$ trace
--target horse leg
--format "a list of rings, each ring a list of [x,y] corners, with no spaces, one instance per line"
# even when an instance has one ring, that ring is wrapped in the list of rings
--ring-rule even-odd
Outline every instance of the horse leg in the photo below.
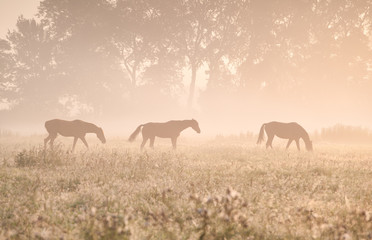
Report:
[[[57,133],[53,134],[54,133],[49,133],[48,137],[44,139],[44,148],[46,148],[46,145],[49,141],[50,143],[51,149],[53,149],[53,145],[54,141],[57,136]]]
[[[296,141],[296,145],[299,152],[300,150],[300,148],[299,139],[294,140]]]
[[[272,146],[272,142],[274,137],[274,135],[268,135],[268,139],[266,143],[266,148],[270,147],[273,148]]]
[[[53,151],[53,149],[54,140],[55,140],[57,136],[57,134],[51,134],[49,135],[50,141],[50,146]]]
[[[50,142],[50,146],[53,151],[54,145],[54,143],[55,137],[53,138],[51,138]]]
[[[84,136],[79,138],[83,141],[83,142],[86,147],[86,148],[90,148],[89,147],[86,140]]]
[[[50,133],[44,140],[44,149],[46,149],[46,145],[51,138],[51,137]]]
[[[153,150],[154,147],[154,144],[155,136],[154,136],[150,138],[150,146]]]
[[[174,138],[171,138],[172,144],[174,151],[176,149],[177,139],[177,137],[173,137]]]
[[[73,145],[72,150],[73,153],[78,139],[78,137],[74,137]]]
[[[144,137],[140,147],[141,151],[142,151],[148,139],[147,136],[145,139]]]
[[[294,139],[289,139],[287,144],[286,149],[288,149],[293,140]]]

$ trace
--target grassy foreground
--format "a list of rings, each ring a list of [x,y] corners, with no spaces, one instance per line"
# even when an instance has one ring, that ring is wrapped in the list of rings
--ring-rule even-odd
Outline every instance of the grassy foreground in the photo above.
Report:
[[[316,145],[313,153],[299,152],[293,149],[286,152],[280,147],[267,151],[252,144],[242,143],[187,143],[175,151],[170,151],[170,144],[159,144],[156,150],[138,151],[138,142],[130,145],[122,139],[104,146],[97,145],[88,151],[81,148],[74,154],[66,152],[70,141],[52,151],[46,151],[34,142],[30,143],[0,139],[0,239],[372,239],[372,147],[350,147],[331,145]]]

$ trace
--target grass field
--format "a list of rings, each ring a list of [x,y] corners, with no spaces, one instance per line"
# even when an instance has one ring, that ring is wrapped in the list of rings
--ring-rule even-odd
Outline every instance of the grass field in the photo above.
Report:
[[[72,139],[65,140],[53,151],[44,151],[41,145],[42,137],[35,136],[28,138],[0,138],[0,239],[197,239],[372,239],[372,147],[350,146],[314,143],[315,152],[298,152],[293,148],[284,152],[284,144],[277,144],[273,150],[266,151],[263,146],[257,147],[254,143],[205,141],[195,142],[191,140],[182,142],[177,151],[171,151],[169,142],[160,142],[154,150],[139,151],[139,142],[130,144],[123,139],[115,139],[103,146],[94,141],[90,150],[86,151],[82,146],[73,154],[66,151],[71,145]]]

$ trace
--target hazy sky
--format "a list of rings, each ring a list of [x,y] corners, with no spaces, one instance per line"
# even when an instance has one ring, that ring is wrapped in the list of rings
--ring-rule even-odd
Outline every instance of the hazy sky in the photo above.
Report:
[[[184,115],[168,112],[166,116],[149,113],[137,115],[124,112],[118,109],[117,116],[121,125],[125,119],[127,127],[119,127],[125,131],[132,131],[133,126],[150,121],[164,121],[168,119],[178,119],[194,117],[200,119],[201,125],[208,125],[218,133],[225,133],[249,130],[256,131],[262,123],[274,120],[286,122],[295,121],[302,123],[308,129],[313,130],[331,126],[338,123],[364,126],[372,129],[372,111],[367,100],[362,101],[358,93],[362,91],[366,93],[366,89],[352,91],[343,85],[338,86],[338,82],[331,77],[322,80],[317,77],[325,75],[310,72],[311,76],[304,79],[311,79],[306,86],[299,84],[295,90],[302,90],[303,94],[290,93],[286,95],[274,95],[269,92],[261,93],[261,89],[245,98],[232,96],[221,98],[216,91],[216,96],[210,104],[204,99],[204,110],[200,103],[203,99],[193,107],[197,110],[192,117],[187,111]],[[8,31],[14,29],[19,16],[23,15],[26,19],[34,17],[41,0],[0,0],[0,38],[5,38]],[[204,66],[198,70],[196,80],[196,100],[206,88],[207,76],[206,71],[208,67]],[[266,69],[257,68],[256,72],[249,72],[250,81],[254,84],[258,82],[262,84],[274,77],[266,73]],[[191,71],[184,71],[184,90],[179,94],[181,103],[186,106],[191,75]],[[343,47],[338,61],[346,62],[348,57],[353,55],[345,53],[355,50],[356,45]],[[333,66],[319,66],[317,71],[324,72],[330,71],[330,75],[335,73],[328,69]],[[106,121],[106,126],[112,125],[113,120],[108,118],[101,121]],[[215,113],[219,117],[203,114],[206,109],[211,113]],[[353,68],[353,76],[358,77],[358,68]],[[39,123],[40,131],[44,131],[43,125]],[[78,99],[79,96],[74,96],[70,99]],[[296,71],[292,77],[296,80]],[[330,64],[335,62],[328,61],[325,63]],[[56,116],[47,116],[46,118],[53,118]],[[151,99],[151,96],[146,96],[146,99]],[[145,100],[143,105],[149,105]],[[276,58],[272,61],[281,60]],[[252,89],[256,86],[251,85]],[[71,116],[63,116],[66,118]]]
[[[37,12],[37,8],[39,4],[40,0],[0,0],[0,36],[1,38],[5,37],[6,33],[7,33],[8,29],[12,29],[14,28],[17,21],[17,18],[21,15],[22,15],[27,18],[33,17]]]

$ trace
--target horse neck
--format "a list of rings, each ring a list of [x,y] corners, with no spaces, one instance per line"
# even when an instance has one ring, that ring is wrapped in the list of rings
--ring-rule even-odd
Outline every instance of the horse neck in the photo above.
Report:
[[[178,127],[179,127],[179,130],[180,132],[189,127],[191,127],[190,121],[188,120],[182,120],[184,121],[180,121],[180,123]]]
[[[91,133],[97,133],[98,131],[98,127],[95,125],[91,123],[88,123],[86,126],[86,132]]]
[[[307,147],[310,143],[310,138],[307,132],[306,133],[305,129],[302,135],[302,138],[304,141]]]

